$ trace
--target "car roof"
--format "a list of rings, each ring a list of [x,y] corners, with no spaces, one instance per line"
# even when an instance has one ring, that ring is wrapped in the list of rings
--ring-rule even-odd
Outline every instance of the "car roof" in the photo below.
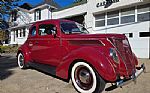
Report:
[[[60,19],[50,19],[46,20],[38,21],[32,24],[37,24],[43,22],[47,22],[51,21],[52,22],[53,21],[54,22],[67,21],[67,22],[72,20]]]

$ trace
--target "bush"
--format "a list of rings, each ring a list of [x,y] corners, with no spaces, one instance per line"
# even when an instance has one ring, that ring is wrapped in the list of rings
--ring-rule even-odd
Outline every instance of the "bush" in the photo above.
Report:
[[[18,46],[4,46],[0,45],[0,53],[16,53],[18,49]]]

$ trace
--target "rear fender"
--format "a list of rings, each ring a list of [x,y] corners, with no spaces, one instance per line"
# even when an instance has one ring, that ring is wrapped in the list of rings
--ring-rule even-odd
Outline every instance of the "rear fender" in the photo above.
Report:
[[[69,79],[72,66],[78,61],[75,60],[83,60],[94,68],[104,80],[111,81],[115,81],[116,79],[116,74],[113,66],[105,56],[99,51],[95,50],[95,48],[87,47],[83,47],[85,48],[82,48],[75,50],[71,52],[66,56],[65,56],[60,64],[57,68],[56,70],[56,74],[57,76],[62,78],[65,79]]]

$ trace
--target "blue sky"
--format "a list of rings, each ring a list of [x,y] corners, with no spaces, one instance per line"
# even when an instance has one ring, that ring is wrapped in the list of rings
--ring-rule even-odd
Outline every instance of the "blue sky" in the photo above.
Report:
[[[74,0],[53,0],[61,6],[64,7],[69,5],[73,3],[73,1],[76,1]],[[27,2],[31,4],[31,5],[35,5],[43,1],[44,0],[22,0],[18,3],[21,4],[26,3]]]
[[[72,4],[75,0],[53,0],[60,5],[62,7],[68,6],[68,5]],[[36,5],[42,2],[44,0],[20,0],[19,3],[19,5],[22,5],[24,3],[30,3],[32,5]],[[6,16],[3,17],[5,18],[3,19],[8,20],[8,17]]]

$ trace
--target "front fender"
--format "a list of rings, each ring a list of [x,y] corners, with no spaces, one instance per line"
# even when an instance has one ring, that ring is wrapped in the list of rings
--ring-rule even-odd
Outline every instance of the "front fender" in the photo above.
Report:
[[[30,55],[30,53],[28,47],[24,45],[22,45],[22,46],[18,48],[17,56],[20,52],[23,53],[25,59],[25,63],[30,61],[31,60]]]
[[[76,62],[73,60],[81,59],[79,60],[83,60],[85,61],[93,67],[104,80],[111,81],[115,81],[117,77],[113,66],[109,60],[103,55],[104,54],[94,48],[88,47],[83,47],[72,51],[67,55],[65,56],[60,64],[57,68],[56,70],[56,74],[57,76],[62,78],[64,79],[68,79],[69,75],[69,70],[72,70],[70,69],[69,69],[72,64],[75,64],[72,62]]]

